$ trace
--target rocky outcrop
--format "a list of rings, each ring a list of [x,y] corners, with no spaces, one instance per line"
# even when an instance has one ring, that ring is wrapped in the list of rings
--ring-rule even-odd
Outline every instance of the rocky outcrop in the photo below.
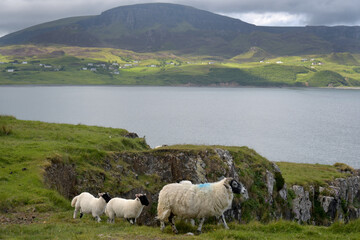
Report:
[[[248,195],[244,197],[235,196],[231,209],[225,213],[227,220],[234,220],[245,222],[253,220],[269,221],[281,218],[295,220],[300,223],[326,224],[337,219],[347,220],[360,217],[360,177],[356,175],[345,178],[339,178],[325,186],[287,186],[277,165],[266,160],[252,150],[245,148],[230,150],[223,148],[204,148],[189,150],[164,148],[140,152],[123,152],[108,154],[102,162],[94,163],[89,168],[79,167],[72,163],[62,160],[59,156],[49,159],[49,165],[45,168],[44,181],[48,186],[57,190],[64,196],[69,199],[81,192],[86,191],[95,194],[101,191],[109,191],[112,196],[116,196],[133,199],[136,193],[146,193],[150,202],[138,220],[139,224],[153,225],[157,223],[155,219],[158,194],[162,187],[168,183],[178,182],[185,179],[193,182],[194,184],[217,181],[224,177],[233,177],[243,183],[248,190]]]
[[[343,219],[347,221],[351,219],[355,219],[360,217],[360,176],[352,176],[347,178],[338,178],[333,181],[329,183],[327,187],[319,187],[319,195],[318,199],[320,203],[322,208],[331,221],[338,219]]]

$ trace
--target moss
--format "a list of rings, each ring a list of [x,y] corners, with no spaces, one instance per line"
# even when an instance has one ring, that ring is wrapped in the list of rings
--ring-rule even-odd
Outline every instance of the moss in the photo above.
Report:
[[[342,163],[335,163],[333,166],[341,172],[349,172],[353,173],[355,172],[354,168],[353,168],[346,164]]]

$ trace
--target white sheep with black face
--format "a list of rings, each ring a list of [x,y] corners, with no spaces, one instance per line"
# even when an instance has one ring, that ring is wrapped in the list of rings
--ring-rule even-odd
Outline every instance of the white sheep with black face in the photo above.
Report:
[[[111,199],[108,193],[98,193],[99,198],[95,198],[94,196],[87,192],[84,192],[77,196],[76,196],[72,199],[71,206],[75,208],[73,217],[75,220],[78,211],[80,211],[80,218],[82,218],[83,214],[86,213],[91,213],[94,218],[99,222],[102,221],[100,217],[104,212],[107,204],[110,200]]]
[[[115,217],[124,218],[126,219],[132,224],[136,223],[136,220],[140,215],[144,207],[149,205],[149,202],[145,194],[136,194],[134,199],[112,198],[107,205],[105,211],[105,213],[108,217],[108,222],[114,223]]]
[[[165,226],[165,222],[169,221],[172,227],[174,233],[178,233],[174,223],[174,217],[178,216],[184,219],[192,219],[197,218],[201,219],[199,226],[197,230],[200,233],[206,217],[214,216],[217,217],[221,217],[223,221],[224,227],[228,229],[223,213],[227,210],[231,208],[233,197],[233,193],[242,194],[246,195],[247,191],[242,184],[231,178],[225,178],[217,182],[201,184],[193,184],[189,181],[165,185],[159,194],[158,205],[158,214],[157,218],[161,221],[161,230],[163,230]]]

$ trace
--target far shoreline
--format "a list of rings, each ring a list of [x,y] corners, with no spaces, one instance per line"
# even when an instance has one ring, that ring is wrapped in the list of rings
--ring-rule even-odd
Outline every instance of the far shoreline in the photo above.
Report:
[[[339,87],[309,87],[303,86],[299,87],[293,86],[253,86],[227,85],[228,86],[222,85],[187,85],[189,84],[181,85],[125,85],[103,84],[4,84],[0,84],[0,87],[172,87],[177,88],[175,87],[192,88],[255,88],[282,89],[280,88],[289,89],[330,89],[353,90],[360,90],[360,87],[347,87],[343,86]]]

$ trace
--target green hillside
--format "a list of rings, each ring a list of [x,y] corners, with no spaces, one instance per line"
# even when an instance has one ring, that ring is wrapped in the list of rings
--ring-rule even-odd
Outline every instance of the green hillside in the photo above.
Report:
[[[177,55],[170,51],[163,51],[151,53],[142,53],[119,49],[107,48],[70,47],[64,46],[14,45],[15,46],[0,47],[0,85],[36,84],[75,85],[130,85],[185,86],[243,86],[312,87],[360,87],[360,78],[358,62],[360,55],[347,53],[275,57],[258,48],[254,48],[250,51],[230,59],[216,56],[204,55]],[[341,63],[333,60],[335,55],[341,57]]]
[[[355,66],[359,65],[359,63],[354,57],[354,56],[349,53],[333,53],[329,55],[327,59],[328,61],[333,62],[340,65],[350,65]]]

